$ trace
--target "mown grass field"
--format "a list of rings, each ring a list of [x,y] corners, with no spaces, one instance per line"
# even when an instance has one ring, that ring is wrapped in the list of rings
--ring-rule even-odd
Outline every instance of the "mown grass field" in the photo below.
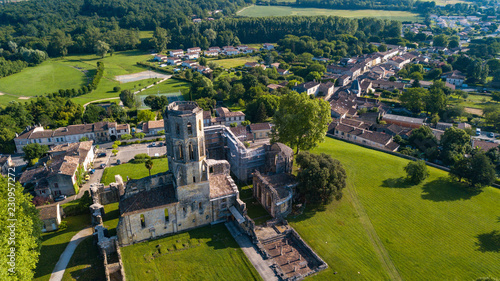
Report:
[[[250,6],[239,11],[236,15],[248,17],[260,17],[283,16],[338,16],[352,18],[357,18],[370,17],[382,19],[405,21],[418,21],[420,20],[418,15],[414,13],[404,11],[374,10],[341,10],[329,9],[307,8],[299,8],[283,6]]]
[[[49,280],[52,272],[60,256],[73,236],[81,230],[90,224],[90,218],[89,213],[77,216],[71,216],[64,219],[67,223],[67,227],[66,229],[42,234],[42,247],[40,252],[39,261],[36,268],[34,278],[35,281],[42,281]]]
[[[5,94],[0,96],[0,104],[5,104],[13,100],[23,102],[24,100],[18,97],[33,97],[39,95],[43,95],[57,91],[60,89],[66,89],[79,88],[87,82],[87,74],[71,66],[56,60],[50,60],[44,62],[38,66],[25,68],[20,72],[6,77],[0,78],[0,92]]]
[[[63,281],[84,280],[105,280],[105,271],[102,258],[100,258],[100,253],[97,245],[95,245],[93,241],[93,237],[88,237],[79,244],[69,262],[62,279]]]
[[[500,277],[500,245],[498,241],[500,228],[500,211],[498,203],[500,199],[500,190],[490,187],[484,188],[482,192],[476,193],[466,190],[463,186],[449,181],[447,173],[430,167],[430,177],[424,182],[416,186],[406,185],[402,179],[405,175],[403,168],[408,162],[407,160],[333,139],[328,139],[312,152],[316,153],[327,153],[342,162],[348,174],[348,185],[340,202],[334,202],[321,210],[308,210],[303,214],[288,220],[308,244],[329,264],[329,268],[315,276],[310,280],[388,280],[390,275],[377,257],[381,247],[375,247],[368,233],[370,223],[403,280],[474,280],[479,277],[490,276]]]
[[[248,57],[240,57],[236,58],[224,59],[216,60],[218,59],[209,60],[209,62],[213,62],[222,67],[227,69],[228,68],[234,68],[242,66],[247,62],[256,62],[258,57],[254,57],[250,56]]]
[[[144,163],[128,163],[105,168],[103,175],[101,179],[101,183],[107,185],[115,181],[115,175],[119,174],[126,182],[127,176],[131,179],[139,179],[144,177],[149,176],[149,170],[146,168]],[[168,158],[161,158],[159,159],[153,159],[153,167],[151,170],[151,175],[168,171]]]
[[[484,109],[484,107],[491,105],[498,105],[500,104],[492,100],[491,96],[479,95],[473,94],[469,94],[467,98],[465,100],[461,97],[455,96],[457,95],[452,95],[450,98],[450,103],[460,105],[466,107],[476,108],[480,109]]]
[[[238,281],[261,280],[260,276],[223,224],[219,224],[212,227],[209,226],[174,235],[121,248],[127,280],[219,280]]]
[[[150,95],[160,93],[160,94],[165,93],[176,93],[180,91],[186,90],[190,88],[190,83],[184,81],[171,78],[159,84],[137,94],[138,95]]]

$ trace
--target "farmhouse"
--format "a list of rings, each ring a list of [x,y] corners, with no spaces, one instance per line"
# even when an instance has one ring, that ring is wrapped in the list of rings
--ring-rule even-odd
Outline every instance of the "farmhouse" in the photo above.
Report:
[[[272,44],[267,43],[263,44],[263,49],[267,50],[271,50],[274,49],[274,45]]]
[[[463,84],[466,78],[466,76],[461,72],[457,70],[454,71],[446,73],[441,76],[442,78],[446,78],[446,82],[453,85],[461,87]]]
[[[249,125],[250,131],[252,135],[254,140],[268,138],[272,128],[270,123],[254,123],[256,124],[251,124]]]

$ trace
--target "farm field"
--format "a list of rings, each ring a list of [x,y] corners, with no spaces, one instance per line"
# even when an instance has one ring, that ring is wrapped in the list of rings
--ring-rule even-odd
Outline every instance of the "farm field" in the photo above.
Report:
[[[125,182],[127,176],[131,179],[139,179],[144,177],[149,176],[149,172],[144,163],[126,163],[123,164],[105,168],[103,175],[101,179],[101,183],[108,185],[115,181],[115,175],[120,174]],[[151,170],[151,175],[168,171],[168,158],[160,158],[158,159],[154,159],[152,160],[154,164]]]
[[[404,11],[358,10],[339,10],[329,9],[307,8],[299,8],[283,6],[251,6],[241,10],[237,13],[239,16],[252,17],[288,16],[338,16],[352,18],[357,18],[370,17],[382,19],[405,21],[418,21],[419,19],[418,15],[414,13]]]
[[[455,104],[461,105],[465,107],[469,107],[474,108],[483,109],[487,106],[492,105],[498,105],[500,104],[492,100],[491,96],[479,95],[473,94],[469,94],[467,98],[465,100],[461,97],[455,96],[457,95],[452,95],[450,98],[450,103]]]
[[[226,280],[231,281],[242,280],[261,280],[260,276],[241,250],[236,242],[223,224],[219,224],[211,227],[209,226],[174,235],[121,248],[127,280]]]
[[[56,60],[48,60],[35,67],[29,67],[24,69],[20,72],[6,77],[0,78],[0,92],[4,94],[0,96],[0,104],[5,104],[10,101],[25,101],[25,99],[19,99],[19,97],[32,97],[54,92],[63,89],[79,88],[86,83],[87,77],[85,73],[71,66]]]
[[[329,268],[315,276],[310,280],[376,280],[399,279],[398,276],[404,280],[472,280],[486,276],[500,276],[500,247],[498,243],[500,228],[498,202],[500,198],[500,190],[490,187],[484,188],[482,192],[466,191],[463,186],[449,180],[446,172],[429,167],[430,177],[422,183],[416,186],[407,185],[402,179],[405,175],[403,168],[409,161],[397,157],[328,138],[311,152],[318,153],[327,153],[342,162],[348,174],[348,186],[341,201],[332,203],[321,210],[308,210],[303,214],[289,220],[290,224],[297,230],[305,241],[329,264]],[[381,262],[384,253],[386,258]],[[395,269],[391,270],[391,263]]]

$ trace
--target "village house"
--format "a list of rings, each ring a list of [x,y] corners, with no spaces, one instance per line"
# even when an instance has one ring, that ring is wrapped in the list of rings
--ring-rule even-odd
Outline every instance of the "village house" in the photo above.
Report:
[[[11,155],[0,155],[0,174],[4,176],[7,176],[9,173],[9,168],[11,168],[15,167],[14,163],[13,163]]]
[[[256,123],[254,124],[250,124],[249,126],[250,132],[252,135],[254,140],[269,138],[269,136],[271,132],[272,127],[270,123]]]
[[[351,124],[344,124],[346,118],[338,121],[334,121],[329,128],[329,133],[339,138],[362,144],[369,146],[391,151],[396,151],[399,147],[398,143],[393,142],[393,139],[391,135],[366,129],[363,126],[363,122],[359,122],[358,126]]]
[[[285,69],[282,69],[278,68],[277,71],[279,75],[286,75],[290,74],[289,70]]]
[[[343,75],[339,78],[338,78],[337,82],[339,86],[344,86],[348,85],[351,79],[351,77],[347,75]]]
[[[199,62],[188,60],[184,61],[183,61],[181,65],[183,67],[191,68],[199,64],[197,63]]]
[[[446,78],[446,82],[453,85],[460,87],[463,85],[465,80],[466,80],[466,76],[461,72],[457,70],[451,72],[445,73],[440,77],[445,78]]]
[[[182,63],[182,59],[181,59],[177,57],[168,57],[166,62],[167,62],[168,65],[181,65]]]
[[[199,53],[201,52],[201,48],[199,47],[192,47],[194,48],[189,48],[187,49],[187,53]]]
[[[204,56],[209,57],[217,56],[219,55],[219,51],[217,50],[206,50],[208,51],[204,51]]]
[[[263,44],[263,49],[266,50],[272,50],[274,49],[274,45],[272,44],[267,43]]]
[[[306,95],[317,95],[319,89],[320,83],[314,81],[310,81],[310,82],[303,83],[292,87],[292,90],[297,91],[298,93],[302,93],[304,92],[308,94]]]
[[[386,123],[391,124],[395,124],[403,127],[414,128],[418,128],[423,125],[424,125],[425,119],[426,118],[416,118],[404,116],[389,114],[384,114],[383,119]]]
[[[153,60],[159,62],[163,62],[167,61],[168,57],[169,56],[158,54],[156,55],[155,55]]]
[[[85,137],[96,142],[106,142],[113,141],[120,138],[123,134],[130,134],[130,126],[127,124],[118,124],[115,122],[97,122],[99,123],[71,125],[66,127],[61,127],[54,130],[45,130],[42,126],[29,127],[22,133],[14,139],[17,152],[21,153],[24,146],[31,143],[37,143],[44,145],[52,146],[67,143],[74,143]]]
[[[188,60],[192,60],[197,59],[200,57],[200,53],[198,52],[189,52],[184,55],[184,59]]]
[[[153,136],[158,135],[158,133],[164,130],[164,120],[162,119],[163,120],[149,121],[144,123],[143,126],[142,131],[148,136]]]
[[[176,49],[178,50],[173,50],[169,51],[170,56],[175,57],[182,57],[184,55],[184,51],[181,49]]]
[[[41,206],[36,208],[39,212],[39,217],[42,224],[42,229],[41,229],[43,233],[58,230],[61,223],[62,219],[65,215],[62,206],[58,203],[49,205]]]
[[[231,112],[228,108],[224,107],[220,107],[215,109],[216,117],[222,118],[221,122],[223,125],[230,126],[231,123],[236,123],[240,126],[243,121],[245,121],[245,115],[242,111]]]
[[[230,47],[232,48],[227,48],[227,50],[224,46],[224,50],[223,53],[228,56],[235,55],[239,54],[240,53],[237,49]]]

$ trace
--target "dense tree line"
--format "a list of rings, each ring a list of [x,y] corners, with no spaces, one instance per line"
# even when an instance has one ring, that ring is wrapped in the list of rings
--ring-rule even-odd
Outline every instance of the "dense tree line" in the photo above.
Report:
[[[415,2],[414,0],[387,0],[383,1],[369,0],[345,1],[347,0],[296,0],[294,6],[307,7],[321,8],[342,9],[376,9],[399,10],[409,10],[413,9]]]

